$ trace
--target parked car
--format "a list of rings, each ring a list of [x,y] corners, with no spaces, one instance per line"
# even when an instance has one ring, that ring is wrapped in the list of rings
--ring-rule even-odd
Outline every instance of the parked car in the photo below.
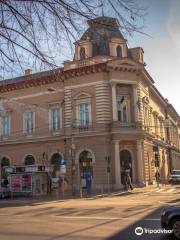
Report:
[[[170,173],[169,179],[169,183],[174,184],[180,183],[180,170],[173,170],[171,175]]]
[[[173,230],[173,232],[174,236],[178,239],[180,239],[180,207],[171,207],[163,209],[163,210],[161,214],[161,227],[164,229],[169,230]]]

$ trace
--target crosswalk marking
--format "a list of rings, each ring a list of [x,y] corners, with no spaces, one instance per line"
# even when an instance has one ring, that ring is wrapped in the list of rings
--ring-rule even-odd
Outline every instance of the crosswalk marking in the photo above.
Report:
[[[167,193],[173,192],[175,189],[174,188],[172,189],[167,190]]]
[[[166,189],[160,189],[155,192],[161,192],[165,190]]]
[[[148,191],[143,193],[143,195],[156,194],[156,193],[159,194],[173,193],[174,191],[178,192],[178,191],[174,188],[167,189],[161,188],[162,189],[156,188],[154,189],[152,189]],[[180,190],[179,192],[180,193]]]

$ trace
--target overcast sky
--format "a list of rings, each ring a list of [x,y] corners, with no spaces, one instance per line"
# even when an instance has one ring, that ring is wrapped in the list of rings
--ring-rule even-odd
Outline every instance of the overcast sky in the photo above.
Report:
[[[176,111],[180,114],[180,0],[142,0],[142,3],[148,7],[148,14],[146,18],[146,26],[145,31],[153,37],[151,38],[140,35],[136,35],[131,39],[129,39],[129,43],[130,47],[138,46],[142,46],[144,50],[144,55],[145,61],[147,65],[147,69],[154,80],[156,86],[160,91],[164,97],[168,99],[171,104],[175,107]]]

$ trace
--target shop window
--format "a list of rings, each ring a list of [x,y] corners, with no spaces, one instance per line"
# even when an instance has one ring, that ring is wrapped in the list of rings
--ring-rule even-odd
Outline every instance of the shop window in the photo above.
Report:
[[[2,136],[4,137],[8,137],[10,133],[10,119],[9,115],[6,115],[2,116]]]
[[[85,58],[85,49],[86,48],[82,47],[80,49],[80,60],[84,60]]]
[[[116,53],[117,57],[121,58],[122,56],[122,50],[121,46],[118,45],[116,48]]]
[[[25,115],[25,132],[28,134],[32,134],[35,130],[35,112],[29,111],[31,112],[26,112]]]
[[[52,131],[56,131],[60,130],[61,125],[60,120],[60,108],[52,108],[51,111],[51,129]]]
[[[35,163],[35,159],[32,155],[28,155],[26,156],[24,161],[25,165],[34,165]]]
[[[120,96],[119,100],[118,101],[118,121],[125,123],[129,122],[129,100],[127,96]]]
[[[2,179],[6,178],[6,173],[4,167],[6,166],[10,166],[10,161],[7,157],[3,157],[1,160],[1,177]]]

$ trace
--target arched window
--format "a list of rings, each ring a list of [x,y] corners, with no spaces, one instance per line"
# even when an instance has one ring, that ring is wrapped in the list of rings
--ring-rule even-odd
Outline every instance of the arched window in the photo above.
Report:
[[[84,151],[83,150],[79,156],[79,163],[80,171],[80,175],[82,179],[85,178],[86,174],[89,173],[90,173],[92,177],[93,173],[93,157],[91,153],[89,151],[85,150]]]
[[[26,156],[24,161],[25,165],[31,165],[35,164],[35,159],[32,155],[28,155]]]
[[[122,57],[122,50],[121,46],[118,45],[116,48],[116,53],[117,57],[120,57],[118,58]]]
[[[60,153],[54,153],[51,158],[50,160],[50,164],[53,166],[52,173],[52,177],[54,178],[59,176],[60,166],[60,161],[62,158],[62,157]]]
[[[82,47],[80,49],[80,60],[86,59],[85,58],[85,49],[86,48]]]
[[[6,176],[5,169],[2,167],[9,166],[10,165],[10,161],[7,157],[3,157],[1,160],[1,178],[6,178],[6,177],[5,174]]]

